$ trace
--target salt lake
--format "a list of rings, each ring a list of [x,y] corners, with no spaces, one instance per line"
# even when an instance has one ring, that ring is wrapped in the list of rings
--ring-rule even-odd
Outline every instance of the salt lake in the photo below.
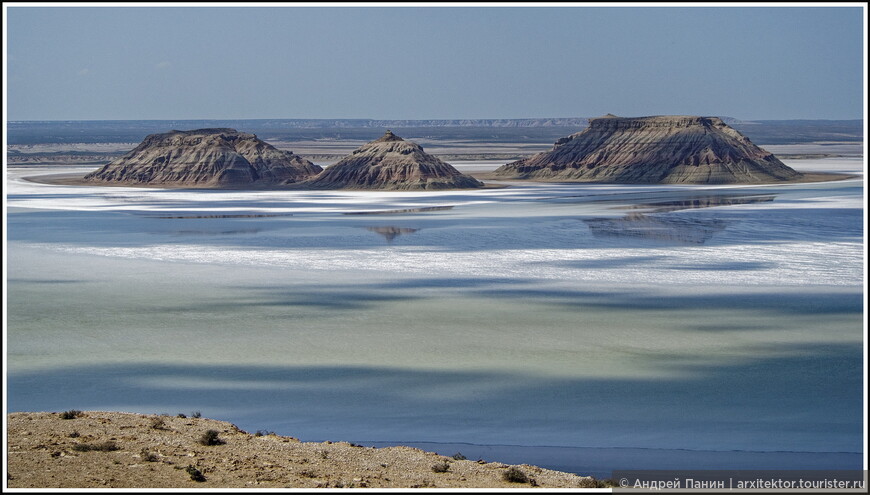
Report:
[[[7,171],[7,398],[9,411],[109,410],[173,414],[200,411],[204,416],[229,421],[248,431],[268,430],[309,441],[342,440],[368,445],[411,444],[433,450],[605,476],[613,469],[861,469],[863,456],[864,242],[864,162],[859,157],[785,161],[796,169],[855,173],[860,178],[821,183],[739,186],[668,186],[514,183],[500,189],[437,192],[225,191],[46,185],[22,179],[57,169],[11,168]],[[502,164],[456,163],[461,171]]]

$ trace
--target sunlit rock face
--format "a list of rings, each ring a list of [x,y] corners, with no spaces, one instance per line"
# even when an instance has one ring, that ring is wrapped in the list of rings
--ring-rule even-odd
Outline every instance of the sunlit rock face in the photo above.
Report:
[[[226,128],[168,132],[147,136],[140,145],[122,157],[83,178],[90,182],[193,186],[202,187],[273,186],[292,184],[321,173],[322,168],[288,151],[279,150],[253,135]]]
[[[380,189],[403,190],[429,190],[475,188],[484,187],[482,183],[471,177],[461,173],[452,166],[425,152],[419,144],[403,140],[388,130],[382,137],[362,146],[326,170],[304,186],[319,189]]]
[[[504,165],[492,174],[497,178],[590,182],[686,184],[758,183],[794,180],[802,175],[785,165],[771,153],[762,149],[717,117],[679,116],[661,116],[630,118],[622,118],[609,115],[591,121],[589,127],[583,131],[558,140],[552,150]]]

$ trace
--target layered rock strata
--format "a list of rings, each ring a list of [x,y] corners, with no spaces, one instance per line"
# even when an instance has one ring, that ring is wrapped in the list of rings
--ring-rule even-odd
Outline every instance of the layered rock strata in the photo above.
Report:
[[[318,176],[301,186],[319,189],[380,189],[403,190],[426,190],[476,188],[483,187],[483,183],[461,173],[452,166],[425,152],[420,145],[404,140],[388,130],[382,137],[362,146],[335,164],[328,167]]]
[[[591,120],[588,129],[558,140],[552,150],[507,164],[492,172],[494,178],[590,182],[689,184],[757,183],[793,180],[802,176],[716,117],[678,116],[661,116],[630,118],[621,118],[609,115]]]
[[[173,185],[200,187],[272,186],[293,184],[314,176],[321,172],[322,168],[288,151],[279,150],[253,135],[226,128],[185,131],[173,131],[147,136],[140,145],[122,157],[85,176],[85,182]]]

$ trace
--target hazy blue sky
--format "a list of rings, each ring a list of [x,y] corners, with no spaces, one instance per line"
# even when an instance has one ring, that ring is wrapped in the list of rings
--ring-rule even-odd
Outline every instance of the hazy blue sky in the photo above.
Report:
[[[402,119],[562,117],[597,116],[608,112],[625,116],[668,114],[724,115],[747,119],[863,118],[863,10],[859,7],[520,7],[270,7],[8,7],[7,109],[9,120],[307,118],[367,118]]]

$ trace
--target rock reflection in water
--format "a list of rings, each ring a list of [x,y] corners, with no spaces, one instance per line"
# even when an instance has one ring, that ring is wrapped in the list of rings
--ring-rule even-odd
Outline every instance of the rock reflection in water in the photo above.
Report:
[[[378,227],[364,227],[369,231],[377,233],[385,237],[388,242],[392,242],[398,235],[408,234],[416,232],[421,229],[390,226],[382,226]]]
[[[647,215],[639,213],[632,213],[620,218],[601,218],[583,219],[595,237],[646,239],[660,241],[668,241],[683,244],[702,244],[709,240],[716,233],[725,229],[729,222],[715,219],[694,219],[682,217],[660,217]]]
[[[284,214],[219,214],[197,215],[180,215],[174,216],[170,215],[162,216],[154,216],[149,218],[168,219],[221,219],[244,218],[265,218],[287,216],[294,216],[290,213]]]
[[[262,231],[262,229],[257,228],[255,229],[218,230],[181,230],[173,231],[172,234],[178,236],[201,235],[215,236],[220,235],[231,235],[254,234]]]
[[[390,214],[416,213],[434,211],[448,210],[454,208],[452,204],[447,206],[442,206],[424,207],[404,209],[372,211],[367,211],[345,212],[344,215],[367,215]]]
[[[682,200],[656,202],[634,205],[622,208],[633,209],[648,209],[652,212],[659,213],[689,209],[748,204],[767,202],[771,202],[775,199],[775,195],[770,195],[760,196],[754,195],[750,196],[742,195],[711,195],[694,197]]]
[[[729,225],[728,221],[706,218],[691,218],[676,216],[656,215],[634,212],[620,218],[601,218],[583,219],[595,237],[628,238],[662,241],[684,244],[702,244],[708,241],[714,234],[723,230]],[[646,213],[659,214],[689,209],[771,202],[775,199],[775,195],[709,195],[691,197],[686,199],[646,203],[620,207],[622,209],[644,209]]]

